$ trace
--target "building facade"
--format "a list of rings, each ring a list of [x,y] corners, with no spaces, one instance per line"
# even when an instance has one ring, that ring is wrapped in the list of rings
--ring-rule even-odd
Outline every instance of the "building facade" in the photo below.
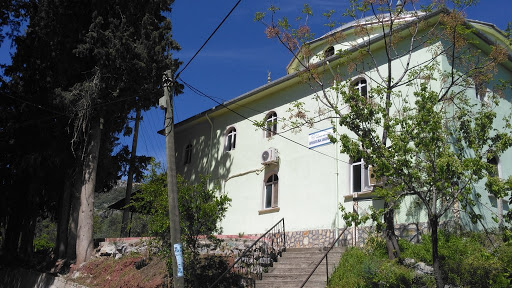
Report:
[[[341,217],[340,204],[348,211],[356,211],[360,214],[368,213],[370,207],[383,208],[383,201],[372,196],[372,189],[376,183],[362,161],[350,159],[347,155],[341,154],[339,144],[332,144],[327,134],[333,134],[333,130],[344,131],[331,117],[336,117],[334,113],[322,105],[315,96],[322,92],[303,79],[304,72],[299,60],[316,64],[325,83],[335,83],[335,76],[339,70],[348,77],[353,88],[363,95],[377,85],[378,70],[386,70],[386,61],[381,61],[384,53],[382,32],[378,29],[371,30],[365,37],[358,36],[358,27],[383,24],[381,17],[373,16],[347,24],[309,43],[310,57],[305,57],[299,50],[299,58],[294,58],[287,67],[287,75],[176,124],[175,134],[177,171],[192,182],[198,180],[200,175],[211,175],[211,183],[220,186],[220,193],[226,193],[233,200],[222,225],[224,235],[261,234],[281,219],[285,219],[288,247],[318,247],[327,245],[345,225]],[[512,77],[511,50],[503,33],[492,24],[469,20],[465,22],[476,30],[471,36],[480,41],[476,45],[486,53],[491,42],[506,46],[509,54],[506,62],[498,66],[494,79],[490,80],[486,87],[491,91],[501,80],[510,81]],[[411,237],[425,229],[425,217],[419,213],[410,213],[414,201],[405,201],[395,215],[399,235]],[[356,51],[365,45],[371,47],[376,66],[370,67],[362,73],[351,71],[347,59],[343,59],[344,51]],[[507,201],[485,194],[476,208],[484,215],[484,221],[494,228],[492,217],[500,217],[510,209]],[[423,35],[431,34],[433,28],[445,11],[438,11],[428,14],[405,13],[398,23],[404,27],[400,32],[406,35],[415,21],[423,21],[428,24],[421,27]],[[290,109],[298,103],[319,118],[314,123],[293,129],[282,120],[290,118]],[[415,48],[412,54],[412,65],[432,60],[433,48],[444,45],[441,39],[434,43],[425,44]],[[509,178],[512,174],[512,152],[509,148],[499,159],[494,160],[501,178]],[[499,114],[496,125],[503,125],[502,118],[510,113],[512,93],[509,88],[503,92],[495,111]],[[343,238],[348,245],[363,240],[368,231],[363,227],[353,229]],[[405,56],[393,62],[394,72],[397,76],[404,71]],[[437,61],[442,72],[451,69],[449,58],[440,55]],[[478,86],[466,90],[473,102],[486,100],[477,93]],[[432,81],[428,84],[435,90],[442,90],[443,81]],[[457,221],[464,222],[469,229],[479,229],[460,216]],[[397,46],[407,47],[410,38],[404,37]],[[476,191],[484,191],[484,183],[476,185]],[[404,85],[401,93],[412,93]],[[342,34],[342,38],[332,41],[333,36]],[[340,104],[339,108],[342,113],[346,107]]]

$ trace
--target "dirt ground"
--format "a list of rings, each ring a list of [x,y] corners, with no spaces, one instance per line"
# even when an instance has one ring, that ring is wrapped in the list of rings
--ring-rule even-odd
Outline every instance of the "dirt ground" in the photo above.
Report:
[[[166,265],[164,260],[158,257],[153,257],[147,260],[141,256],[125,256],[117,260],[110,257],[103,257],[90,260],[86,264],[79,268],[72,267],[69,274],[65,278],[76,283],[93,288],[97,287],[114,288],[126,288],[130,287],[145,288],[161,288],[168,287],[168,276],[166,270]]]

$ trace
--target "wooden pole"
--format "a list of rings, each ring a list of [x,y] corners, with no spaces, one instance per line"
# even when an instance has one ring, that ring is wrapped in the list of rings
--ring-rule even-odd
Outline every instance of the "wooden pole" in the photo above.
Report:
[[[179,212],[178,205],[178,197],[176,173],[175,151],[174,134],[173,103],[173,89],[174,81],[172,73],[169,69],[165,74],[163,79],[164,95],[166,102],[166,113],[165,124],[166,146],[167,170],[168,197],[169,209],[170,230],[172,247],[173,282],[175,288],[184,288],[184,276],[182,250],[181,240]]]

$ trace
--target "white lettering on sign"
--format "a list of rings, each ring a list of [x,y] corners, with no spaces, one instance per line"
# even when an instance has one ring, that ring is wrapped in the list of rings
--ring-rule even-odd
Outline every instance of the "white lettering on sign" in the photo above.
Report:
[[[330,144],[331,142],[328,135],[332,135],[334,134],[333,129],[333,127],[329,127],[331,128],[324,129],[314,133],[309,134],[308,137],[308,148],[310,149],[324,145]]]

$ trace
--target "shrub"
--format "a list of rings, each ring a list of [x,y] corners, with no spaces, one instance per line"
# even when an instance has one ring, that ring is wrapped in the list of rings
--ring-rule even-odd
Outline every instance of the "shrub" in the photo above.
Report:
[[[36,224],[35,235],[33,242],[34,252],[45,251],[49,251],[53,249],[56,237],[56,224],[49,218],[43,219],[39,218]]]
[[[406,267],[399,265],[394,261],[382,261],[379,268],[378,272],[373,280],[373,284],[379,287],[411,287],[413,282],[414,276],[414,271]]]
[[[439,247],[440,263],[445,283],[451,285],[461,287],[512,287],[512,242],[505,243],[496,248],[486,246],[488,242],[482,233],[472,233],[465,235],[460,235],[443,232],[439,234]],[[431,276],[415,276],[413,269],[402,266],[395,261],[388,260],[384,240],[378,237],[369,239],[363,248],[349,248],[343,255],[337,268],[330,279],[329,287],[435,287],[435,279]],[[432,263],[430,235],[424,235],[420,244],[414,244],[404,240],[399,241],[403,258],[411,258],[431,265]]]
[[[371,239],[364,249],[353,247],[349,248],[343,255],[339,265],[331,277],[328,287],[411,287],[413,283],[414,273],[412,270],[402,266],[393,261],[389,261],[386,259],[381,239]]]
[[[349,247],[345,253],[343,254],[338,267],[336,269],[332,275],[329,283],[329,287],[365,287],[364,274],[372,271],[367,271],[363,272],[363,263],[368,261],[369,256],[365,254],[363,250],[359,248],[353,247]],[[371,269],[369,266],[367,268]]]
[[[417,261],[432,264],[431,239],[429,235],[424,235],[422,238],[422,242],[417,244],[412,243],[407,240],[403,239],[399,239],[399,245],[401,250],[401,254],[402,258],[411,258]]]
[[[445,283],[453,285],[468,287],[510,287],[510,283],[507,277],[511,277],[512,259],[512,248],[508,250],[508,245],[502,245],[494,252],[485,246],[485,236],[481,233],[472,233],[465,235],[461,235],[445,232],[439,233],[439,248],[440,264]],[[417,261],[421,261],[431,265],[432,264],[431,239],[430,235],[424,235],[420,244],[412,244],[405,240],[399,240],[403,258],[412,258]]]
[[[196,268],[187,270],[186,269],[185,281],[187,284],[186,286],[191,288],[196,287],[208,287],[216,281],[229,266],[229,263],[226,258],[214,255],[208,255],[195,260],[195,263],[189,262],[188,265]],[[242,280],[242,276],[234,273],[231,273],[224,276],[220,282],[215,286],[221,288],[241,287]],[[190,261],[194,261],[194,259],[189,259]]]

